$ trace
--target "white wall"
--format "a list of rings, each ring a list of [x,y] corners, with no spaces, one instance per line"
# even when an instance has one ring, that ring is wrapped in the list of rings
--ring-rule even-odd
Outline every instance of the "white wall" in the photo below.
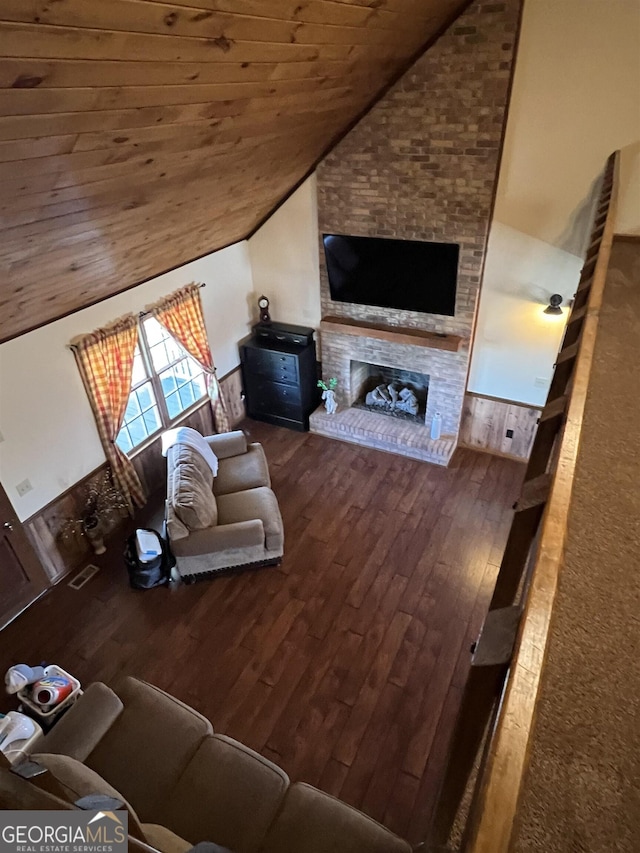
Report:
[[[544,402],[548,388],[536,386],[536,378],[550,377],[562,327],[543,328],[538,318],[548,296],[556,291],[569,299],[575,291],[589,229],[597,181],[610,152],[640,140],[640,3],[636,0],[526,0],[493,222],[491,229],[468,388],[474,392],[539,405]]]
[[[248,242],[256,299],[263,293],[270,299],[270,312],[273,320],[317,327],[321,318],[316,181],[314,174],[290,197]]]
[[[552,292],[564,295],[567,305],[575,290],[582,263],[578,257],[494,220],[490,235],[486,260],[484,283],[479,309],[469,389],[480,393],[529,404],[538,407],[544,405],[567,315],[567,308],[561,316],[544,315],[544,309]]]
[[[128,291],[0,346],[0,480],[11,501],[20,520],[25,520],[102,463],[105,459],[87,398],[73,356],[67,345],[74,336],[91,331],[127,312],[139,312],[144,306],[192,281],[207,283],[201,294],[207,330],[218,375],[223,376],[239,364],[237,342],[249,332],[251,320],[251,295],[253,288],[248,247],[245,241],[191,263]],[[27,478],[34,488],[21,498],[15,486]]]
[[[636,236],[640,236],[640,140],[637,143],[627,146],[621,150],[620,165],[620,190],[617,203],[616,233]],[[640,99],[640,79],[638,87]]]

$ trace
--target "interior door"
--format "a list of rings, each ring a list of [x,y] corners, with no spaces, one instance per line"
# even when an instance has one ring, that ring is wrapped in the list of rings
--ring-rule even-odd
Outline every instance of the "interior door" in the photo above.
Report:
[[[49,580],[28,539],[3,489],[0,486],[0,629],[25,607],[39,596],[49,585]]]

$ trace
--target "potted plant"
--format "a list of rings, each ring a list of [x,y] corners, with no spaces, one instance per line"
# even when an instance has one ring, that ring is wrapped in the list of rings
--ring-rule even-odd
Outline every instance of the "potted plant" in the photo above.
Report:
[[[335,388],[337,387],[338,381],[336,377],[331,377],[326,384],[323,380],[318,380],[317,384],[323,391],[322,396],[327,414],[335,414],[337,410],[337,401],[335,395]]]
[[[83,535],[91,544],[95,553],[100,554],[105,553],[104,537],[120,519],[128,513],[129,509],[127,502],[119,489],[114,483],[110,469],[106,469],[97,479],[90,482],[85,488],[83,506],[76,518],[67,519],[61,529],[60,534],[62,539],[68,541]]]

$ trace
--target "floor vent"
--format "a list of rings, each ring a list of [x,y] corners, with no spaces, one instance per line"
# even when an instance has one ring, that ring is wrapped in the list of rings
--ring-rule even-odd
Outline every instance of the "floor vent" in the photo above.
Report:
[[[77,590],[81,588],[99,571],[99,567],[93,564],[89,564],[79,572],[68,584],[72,588]]]

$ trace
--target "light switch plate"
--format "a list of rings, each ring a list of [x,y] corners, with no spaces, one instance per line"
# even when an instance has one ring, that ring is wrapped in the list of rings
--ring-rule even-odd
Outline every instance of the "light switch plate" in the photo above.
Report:
[[[16,485],[16,490],[19,496],[22,497],[33,489],[32,485],[28,479],[23,480],[23,481]]]

